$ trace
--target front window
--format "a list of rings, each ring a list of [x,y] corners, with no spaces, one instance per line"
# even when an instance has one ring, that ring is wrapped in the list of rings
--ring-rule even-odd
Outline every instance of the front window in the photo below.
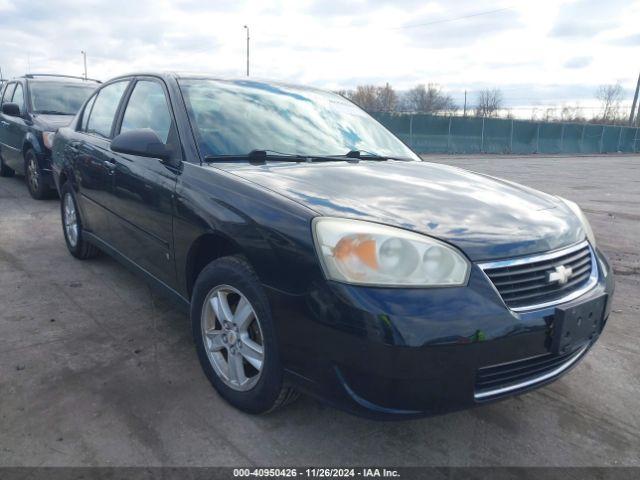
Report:
[[[30,82],[30,89],[32,109],[33,113],[47,114],[74,115],[80,108],[84,102],[95,89],[96,85],[92,84],[60,83],[56,82]]]
[[[248,80],[228,81],[204,79],[184,79],[179,82],[187,104],[187,109],[203,155],[244,155],[253,150],[268,150],[287,154],[310,155],[343,155],[352,150],[358,150],[365,153],[419,160],[417,156],[399,140],[362,110],[339,95],[310,88],[264,83]]]
[[[141,80],[137,82],[129,99],[124,115],[121,127],[120,133],[136,129],[148,128],[154,131],[159,137],[163,143],[167,143],[171,126],[172,126],[172,119],[162,86],[158,83],[154,81]]]

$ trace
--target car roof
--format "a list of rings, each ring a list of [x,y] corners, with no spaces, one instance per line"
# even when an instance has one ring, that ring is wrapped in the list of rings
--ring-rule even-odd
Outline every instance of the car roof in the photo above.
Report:
[[[101,83],[99,80],[89,78],[85,79],[84,77],[56,74],[27,74],[13,79],[14,81],[21,80],[26,80],[30,82],[64,83],[67,84],[89,84],[95,86]]]
[[[247,83],[252,83],[275,86],[280,86],[299,89],[310,90],[321,92],[326,92],[328,91],[317,87],[267,79],[257,77],[235,76],[228,76],[216,74],[197,72],[156,71],[139,71],[117,76],[108,80],[108,82],[124,78],[145,76],[154,77],[159,77],[165,79],[171,78],[176,80],[181,79],[193,79],[212,80],[228,82]]]

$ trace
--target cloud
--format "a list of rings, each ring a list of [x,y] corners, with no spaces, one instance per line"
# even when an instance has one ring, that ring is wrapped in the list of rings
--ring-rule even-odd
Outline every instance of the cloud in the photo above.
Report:
[[[634,35],[629,35],[622,37],[614,38],[610,43],[614,45],[627,46],[640,46],[640,34],[632,34]]]
[[[589,56],[583,56],[579,57],[575,57],[568,60],[564,63],[564,67],[571,69],[578,69],[583,68],[588,66],[593,62],[593,58]]]
[[[458,98],[466,89],[473,93],[481,88],[501,87],[510,105],[540,101],[568,101],[591,98],[598,84],[621,82],[628,90],[635,86],[636,75],[627,63],[631,47],[640,45],[640,6],[636,0],[542,0],[536,3],[524,0],[488,0],[480,4],[475,0],[301,0],[171,0],[0,0],[0,65],[5,75],[24,75],[28,58],[32,72],[82,74],[82,49],[88,52],[89,75],[104,80],[124,73],[149,69],[208,72],[218,75],[243,76],[245,69],[245,23],[251,26],[251,75],[326,88],[354,88],[359,84],[390,84],[402,91],[417,84],[435,82]],[[458,18],[499,9],[511,4],[510,10],[465,18]]]
[[[578,1],[564,5],[559,14],[550,32],[551,36],[569,38],[592,37],[617,26],[630,6],[629,0],[578,0]]]

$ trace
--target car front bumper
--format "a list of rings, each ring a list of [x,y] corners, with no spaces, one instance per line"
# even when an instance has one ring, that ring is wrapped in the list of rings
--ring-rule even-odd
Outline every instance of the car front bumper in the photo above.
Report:
[[[482,271],[474,264],[467,286],[458,288],[420,289],[367,288],[322,281],[305,295],[291,295],[267,288],[278,328],[280,352],[287,380],[305,392],[352,413],[373,417],[413,417],[438,414],[471,407],[531,390],[553,381],[578,363],[597,339],[608,318],[614,287],[611,269],[601,252],[595,251],[598,267],[598,281],[593,288],[569,304],[580,304],[606,294],[607,300],[597,335],[588,342],[578,345],[564,358],[555,358],[550,352],[550,327],[553,323],[556,306],[517,314],[507,308]],[[503,365],[527,368],[533,362],[551,366],[545,370],[534,366],[531,377],[511,384],[517,386],[497,393],[478,388],[481,372],[504,370]]]

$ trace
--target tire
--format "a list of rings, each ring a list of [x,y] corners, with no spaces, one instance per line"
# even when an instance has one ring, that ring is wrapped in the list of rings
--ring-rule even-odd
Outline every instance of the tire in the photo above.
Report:
[[[205,374],[218,393],[229,403],[241,411],[252,414],[261,414],[270,412],[291,402],[298,396],[297,392],[283,383],[283,370],[280,363],[273,320],[267,298],[257,277],[245,259],[239,256],[230,256],[215,260],[202,270],[195,283],[191,305],[191,317],[193,334],[199,359]],[[252,312],[248,315],[241,315],[240,311],[248,312],[247,306]],[[210,333],[205,336],[205,329]],[[243,384],[243,374],[246,380]],[[224,323],[228,323],[226,330]]]
[[[5,165],[1,155],[0,154],[0,177],[12,177],[15,175],[15,171],[9,167]]]
[[[28,149],[25,153],[24,157],[25,165],[25,179],[30,195],[37,200],[42,200],[48,198],[52,194],[51,190],[45,182],[35,153],[32,149]]]
[[[100,254],[100,250],[92,244],[86,241],[83,237],[82,223],[77,206],[74,190],[68,182],[61,187],[61,216],[63,233],[67,248],[72,255],[81,260],[93,258]],[[75,231],[72,223],[75,218]]]

